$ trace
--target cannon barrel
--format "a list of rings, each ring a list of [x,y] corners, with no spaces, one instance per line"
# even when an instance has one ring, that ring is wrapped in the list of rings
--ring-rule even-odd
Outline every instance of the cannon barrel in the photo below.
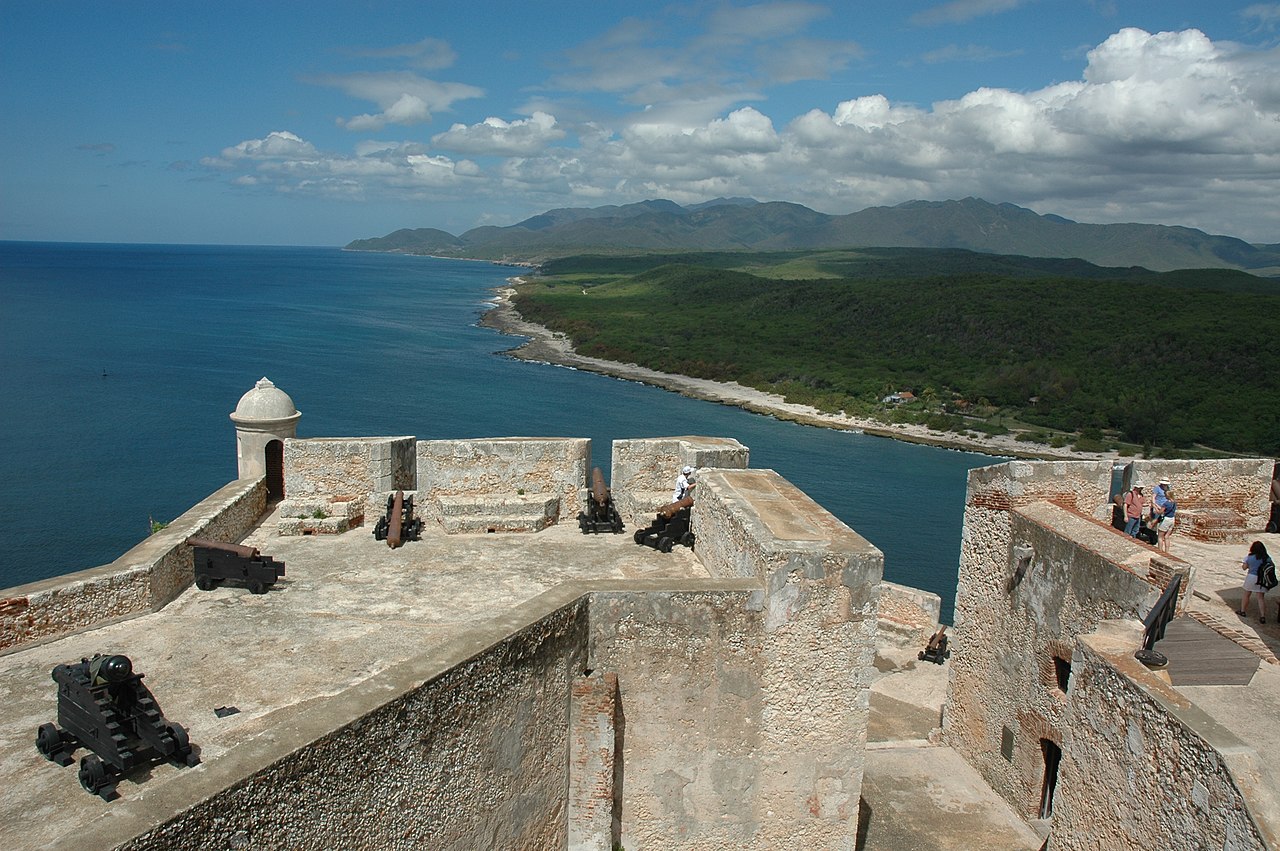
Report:
[[[258,558],[260,554],[257,548],[193,536],[186,539],[185,543],[190,546],[216,550],[231,553],[245,559],[253,559]]]
[[[605,485],[603,474],[599,467],[594,467],[592,474],[592,498],[596,505],[602,508],[608,504],[610,496],[609,488]]]
[[[687,495],[678,501],[669,504],[659,509],[658,514],[664,518],[669,519],[682,509],[690,507],[695,503],[691,495]]]
[[[403,534],[402,530],[404,495],[402,490],[397,490],[393,498],[391,508],[389,512],[387,536],[386,540],[389,547],[394,549],[401,545]]]

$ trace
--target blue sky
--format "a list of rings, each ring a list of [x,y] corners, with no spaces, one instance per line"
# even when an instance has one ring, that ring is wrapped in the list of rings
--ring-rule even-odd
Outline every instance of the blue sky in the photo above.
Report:
[[[792,201],[835,215],[879,205],[975,196],[1085,221],[1183,224],[1268,244],[1280,240],[1280,3],[1089,0],[955,0],[951,2],[606,2],[236,2],[0,2],[0,239],[130,242],[331,245],[407,227],[437,227],[456,234],[482,224],[507,225],[550,208],[624,203],[657,197],[693,204],[723,195]]]

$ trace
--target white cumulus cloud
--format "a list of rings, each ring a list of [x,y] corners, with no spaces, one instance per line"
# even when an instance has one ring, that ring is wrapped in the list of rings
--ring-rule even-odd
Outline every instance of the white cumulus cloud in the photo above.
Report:
[[[455,124],[448,130],[432,137],[432,144],[441,149],[472,155],[526,156],[538,153],[548,145],[564,138],[567,133],[557,125],[555,117],[541,111],[535,111],[529,118],[509,122],[497,117],[490,117],[475,125]]]
[[[323,152],[291,132],[279,131],[228,147],[202,165],[252,181],[254,192],[270,188],[351,193],[350,186],[317,181],[357,181],[364,198],[449,198],[454,191],[509,207],[516,198],[524,215],[551,207],[668,197],[684,204],[726,194],[794,201],[833,213],[910,200],[977,196],[1089,221],[1149,221],[1184,224],[1267,242],[1280,238],[1280,50],[1212,40],[1198,30],[1154,33],[1123,28],[1089,51],[1078,78],[1024,92],[988,86],[929,106],[895,102],[882,94],[855,92],[778,125],[762,94],[743,107],[748,89],[689,91],[605,119],[600,112],[560,114],[543,98],[529,117],[458,124],[425,140],[362,141],[351,154]],[[380,103],[370,127],[421,118],[466,93],[424,86],[407,92],[412,79],[377,76],[344,79],[344,84]],[[610,34],[620,45],[638,48],[636,25]],[[727,43],[750,27],[720,33]],[[790,9],[803,19],[804,3]]]
[[[312,78],[312,82],[338,89],[353,97],[374,102],[381,110],[376,113],[366,113],[347,119],[339,119],[339,124],[355,131],[378,131],[389,125],[414,125],[431,120],[434,112],[447,110],[458,100],[482,97],[485,90],[465,83],[439,82],[406,71],[389,72],[362,72],[343,75],[326,75]]]

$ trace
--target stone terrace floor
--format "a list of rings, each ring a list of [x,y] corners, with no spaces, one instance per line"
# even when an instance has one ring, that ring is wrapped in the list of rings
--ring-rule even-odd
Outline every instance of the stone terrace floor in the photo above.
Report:
[[[191,588],[162,611],[101,627],[0,657],[0,848],[103,847],[74,836],[80,830],[123,836],[162,817],[155,804],[165,787],[184,775],[198,776],[219,760],[236,760],[237,748],[288,724],[294,713],[336,698],[381,671],[463,636],[490,618],[566,581],[605,579],[707,578],[695,554],[679,546],[670,555],[634,545],[630,534],[584,536],[570,523],[535,534],[447,535],[429,526],[422,540],[393,551],[373,539],[368,525],[339,536],[278,538],[271,516],[245,542],[286,563],[288,576],[268,594],[257,596],[231,586],[204,593]],[[1034,851],[1041,842],[953,751],[924,741],[937,722],[945,688],[946,667],[915,662],[915,648],[885,646],[876,663],[883,674],[874,686],[864,789],[864,851],[928,851],[977,847]],[[192,770],[163,765],[133,772],[119,783],[120,799],[108,804],[80,789],[73,766],[62,768],[44,760],[33,747],[36,726],[56,719],[56,697],[51,668],[99,652],[128,654],[170,719],[188,727],[204,763]],[[1206,592],[1211,613],[1240,628],[1230,590],[1230,559],[1240,560],[1244,547],[1197,550],[1196,564],[1214,565]],[[1174,554],[1192,559],[1191,543],[1174,540]],[[241,712],[218,719],[214,708],[235,705]],[[1275,650],[1278,634],[1269,623],[1263,636]],[[1226,708],[1240,697],[1221,697]],[[1217,701],[1214,693],[1196,700]]]
[[[1184,538],[1175,533],[1170,540],[1170,553],[1196,566],[1196,577],[1186,606],[1195,619],[1258,655],[1262,661],[1248,685],[1230,686],[1213,685],[1175,686],[1177,690],[1242,741],[1257,750],[1265,781],[1272,790],[1280,790],[1280,765],[1275,758],[1280,752],[1280,628],[1276,612],[1280,589],[1274,589],[1267,597],[1267,624],[1259,624],[1256,601],[1251,600],[1249,613],[1244,617],[1236,616],[1242,597],[1243,572],[1240,565],[1248,550],[1248,544],[1209,544]],[[1273,557],[1280,554],[1280,534],[1260,534],[1251,540],[1261,540]]]

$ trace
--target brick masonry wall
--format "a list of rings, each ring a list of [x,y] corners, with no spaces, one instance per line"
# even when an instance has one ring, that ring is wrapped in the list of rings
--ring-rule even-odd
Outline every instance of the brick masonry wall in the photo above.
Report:
[[[1077,641],[1067,719],[1073,734],[1063,751],[1049,851],[1090,851],[1137,848],[1220,848],[1235,851],[1259,851],[1276,847],[1277,836],[1265,836],[1250,815],[1250,809],[1274,809],[1274,790],[1241,787],[1233,777],[1256,776],[1256,760],[1264,757],[1221,729],[1203,723],[1173,689],[1132,658],[1142,636],[1136,629],[1123,639],[1099,634],[1084,636]],[[1212,730],[1216,741],[1208,741],[1195,727]]]
[[[193,580],[192,549],[183,542],[190,536],[210,537],[238,543],[265,512],[267,492],[263,479],[231,482],[108,565],[0,591],[0,652],[55,638],[80,629],[157,610],[178,596]]]
[[[1275,463],[1273,459],[1226,459],[1222,460],[1173,461],[1135,460],[1126,467],[1123,477],[1125,491],[1135,484],[1143,485],[1146,498],[1150,500],[1153,486],[1163,477],[1169,478],[1180,517],[1178,533],[1202,540],[1244,542],[1249,534],[1264,531],[1270,515],[1270,490]]]
[[[417,510],[424,516],[438,516],[435,496],[467,496],[516,497],[521,490],[526,495],[546,494],[560,498],[559,516],[562,522],[576,522],[577,514],[583,509],[588,480],[588,464],[590,460],[590,440],[583,438],[497,438],[491,439],[423,441],[417,442]]]
[[[621,802],[618,798],[622,764],[617,753],[622,731],[617,722],[619,717],[619,696],[618,679],[615,673],[594,672],[573,682],[570,712],[570,766],[567,805],[567,851],[612,851],[620,834]]]

